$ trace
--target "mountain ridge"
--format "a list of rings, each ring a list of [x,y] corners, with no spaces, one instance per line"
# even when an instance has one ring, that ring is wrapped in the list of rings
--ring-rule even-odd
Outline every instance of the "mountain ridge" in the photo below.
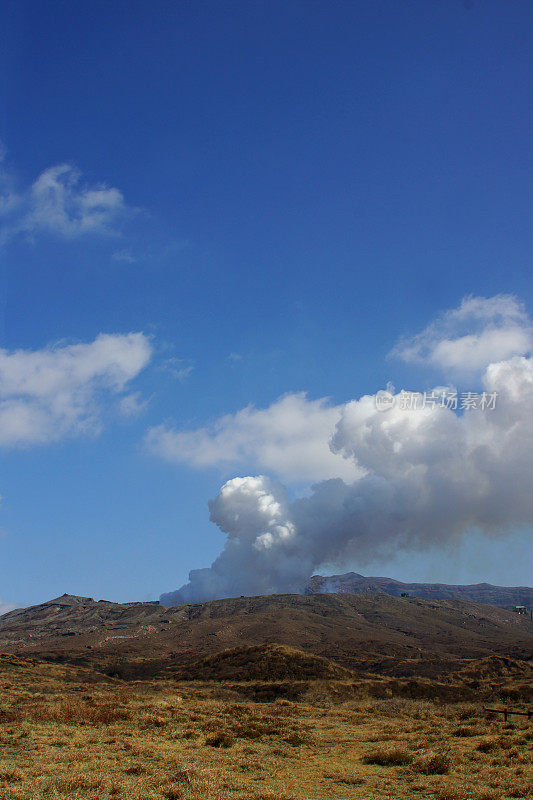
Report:
[[[492,606],[448,599],[440,600],[366,593],[357,594],[272,595],[232,598],[167,608],[154,603],[120,604],[67,595],[30,608],[14,610],[0,617],[0,652],[37,657],[106,669],[111,662],[151,663],[155,672],[169,674],[216,653],[235,648],[280,645],[329,659],[343,667],[360,673],[439,675],[466,666],[470,660],[495,656],[530,661],[533,655],[533,622],[528,615],[521,615]]]
[[[456,599],[491,605],[506,609],[511,609],[519,605],[524,605],[529,609],[533,609],[533,587],[522,586],[512,587],[494,585],[484,582],[476,584],[459,584],[402,582],[388,577],[366,576],[352,572],[328,576],[315,575],[311,578],[306,592],[311,594],[324,592],[345,594],[382,593],[392,596],[401,596],[402,592],[426,599]]]

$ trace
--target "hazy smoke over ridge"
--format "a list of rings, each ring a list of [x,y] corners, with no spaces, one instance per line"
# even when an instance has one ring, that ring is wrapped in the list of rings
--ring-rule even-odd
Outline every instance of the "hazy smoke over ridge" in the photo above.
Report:
[[[498,393],[495,409],[473,409],[459,413],[439,405],[412,410],[401,408],[399,401],[386,413],[377,410],[374,396],[365,396],[345,404],[330,441],[331,451],[353,462],[363,476],[348,485],[340,477],[314,484],[310,496],[289,501],[284,486],[264,476],[235,478],[227,482],[210,504],[210,517],[227,536],[224,550],[210,568],[191,571],[189,583],[176,592],[162,595],[162,603],[191,602],[244,594],[302,592],[313,572],[325,562],[357,561],[358,565],[399,547],[421,549],[433,544],[451,542],[473,528],[499,534],[523,524],[533,524],[533,365],[528,357],[518,356],[487,366],[482,379],[484,390]]]

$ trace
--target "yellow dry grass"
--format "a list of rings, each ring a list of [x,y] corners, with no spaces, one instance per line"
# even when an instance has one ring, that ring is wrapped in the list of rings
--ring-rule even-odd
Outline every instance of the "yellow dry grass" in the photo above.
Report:
[[[401,699],[334,699],[326,683],[314,684],[300,701],[251,702],[239,696],[237,689],[213,684],[150,682],[123,684],[74,668],[8,658],[0,663],[0,800],[102,800],[106,798],[137,800],[353,800],[432,798],[439,800],[495,800],[531,797],[531,757],[533,742],[533,725],[521,716],[510,722],[485,718],[480,707],[455,704],[449,705]]]

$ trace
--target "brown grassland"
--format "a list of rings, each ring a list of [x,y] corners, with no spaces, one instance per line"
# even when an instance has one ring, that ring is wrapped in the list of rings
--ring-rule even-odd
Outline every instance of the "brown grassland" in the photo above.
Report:
[[[291,694],[289,682],[270,683],[252,699],[251,685],[218,681],[120,680],[84,668],[48,663],[36,659],[7,656],[0,658],[0,800],[80,799],[127,798],[131,800],[337,800],[385,798],[436,798],[440,800],[495,800],[533,797],[531,765],[533,725],[526,717],[488,718],[480,704],[421,700],[391,696],[373,697],[366,685],[339,679],[301,681]]]

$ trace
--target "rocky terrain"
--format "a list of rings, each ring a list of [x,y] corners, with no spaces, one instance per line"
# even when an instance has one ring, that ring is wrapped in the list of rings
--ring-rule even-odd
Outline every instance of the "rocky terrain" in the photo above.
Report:
[[[121,604],[66,595],[36,606],[12,611],[0,617],[0,652],[30,655],[108,669],[114,664],[117,675],[124,671],[124,665],[140,664],[153,674],[180,674],[201,660],[232,649],[280,645],[323,658],[357,675],[422,676],[435,679],[465,668],[473,661],[496,657],[527,663],[533,656],[533,622],[530,617],[491,606],[456,600],[428,600],[415,597],[394,597],[384,594],[341,594],[327,594],[242,597],[168,608],[152,603]],[[229,661],[219,662],[227,674]]]
[[[385,577],[368,577],[352,572],[345,574],[329,576],[316,575],[312,577],[307,592],[312,593],[321,593],[326,592],[356,594],[367,593],[382,593],[398,597],[403,593],[426,599],[455,599],[478,603],[484,603],[512,610],[516,605],[523,605],[529,609],[533,609],[533,587],[504,587],[484,583],[469,585],[457,585],[425,583],[406,583]]]

